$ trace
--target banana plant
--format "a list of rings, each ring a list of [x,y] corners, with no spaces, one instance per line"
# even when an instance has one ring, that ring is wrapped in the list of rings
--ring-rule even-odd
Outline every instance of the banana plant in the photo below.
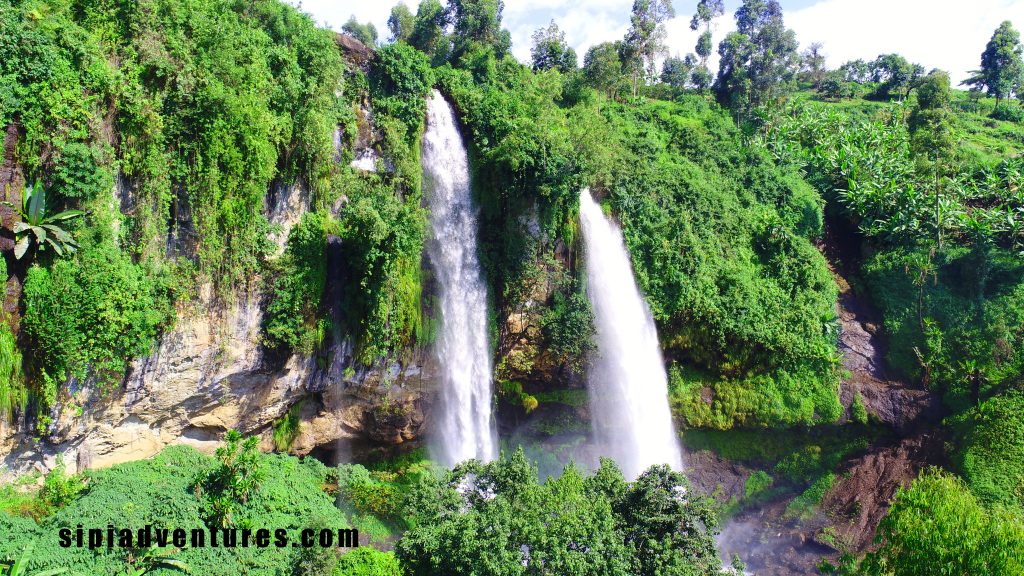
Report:
[[[60,568],[28,573],[27,565],[32,556],[32,553],[35,545],[35,541],[31,541],[25,548],[20,556],[16,559],[9,559],[4,561],[0,561],[0,567],[6,570],[1,573],[5,576],[55,576],[67,573],[68,568]]]
[[[13,228],[16,238],[14,254],[16,259],[20,260],[26,255],[31,244],[37,244],[41,251],[49,247],[60,256],[66,253],[72,253],[77,249],[78,245],[67,231],[57,224],[84,216],[85,212],[78,210],[69,210],[50,216],[46,216],[45,199],[45,192],[41,184],[37,181],[25,189],[21,211],[22,221],[15,223]]]

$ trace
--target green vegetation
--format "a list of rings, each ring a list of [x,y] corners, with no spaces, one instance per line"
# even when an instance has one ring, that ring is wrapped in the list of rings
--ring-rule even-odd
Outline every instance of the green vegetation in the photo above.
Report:
[[[13,231],[16,235],[17,240],[14,251],[15,259],[24,259],[32,246],[39,251],[44,251],[49,247],[59,256],[73,252],[78,248],[77,244],[65,230],[60,227],[61,222],[84,216],[83,211],[69,210],[47,217],[45,206],[45,191],[38,182],[23,191],[23,206],[20,213],[21,221],[15,224]]]
[[[221,526],[233,526],[246,519],[235,517],[236,509],[248,502],[249,498],[258,490],[264,478],[265,474],[257,446],[259,438],[251,437],[243,440],[241,434],[234,430],[229,430],[225,437],[226,442],[225,446],[218,448],[214,456],[219,464],[198,477],[195,482],[196,492],[202,500],[202,507],[208,523]]]
[[[23,410],[27,401],[27,392],[24,386],[22,374],[22,356],[11,330],[5,322],[0,322],[0,421],[10,422],[13,418],[16,409]],[[0,273],[0,277],[5,275]]]
[[[343,464],[338,467],[338,493],[342,508],[350,514],[353,525],[374,542],[383,542],[406,530],[410,524],[404,513],[404,503],[417,484],[435,473],[435,466],[425,457],[425,450],[419,449],[392,459],[384,460],[365,466],[357,464]]]
[[[71,573],[96,574],[115,574],[128,569],[130,562],[139,568],[139,559],[149,552],[145,550],[61,548],[55,536],[60,528],[74,529],[87,518],[90,525],[103,526],[109,524],[137,531],[147,524],[162,527],[206,528],[204,506],[195,489],[196,471],[225,479],[223,471],[236,465],[238,459],[225,461],[203,456],[190,447],[176,446],[167,449],[152,459],[120,465],[87,473],[84,492],[70,498],[58,511],[48,508],[38,523],[28,518],[0,514],[0,531],[10,536],[0,546],[0,557],[18,557],[27,546],[34,544],[33,552],[28,558],[29,574],[52,568],[67,568]],[[289,541],[297,541],[300,529],[313,526],[348,527],[346,519],[323,488],[334,480],[333,471],[314,460],[251,452],[246,465],[257,464],[264,472],[262,481],[248,493],[248,500],[236,502],[233,511],[235,520],[245,519],[251,527],[280,527],[288,530]],[[194,548],[187,546],[179,550],[165,549],[172,559],[187,565],[193,573],[220,576],[290,572],[302,558],[298,548],[217,547]],[[219,454],[222,460],[229,455],[230,449]],[[372,558],[363,563],[372,565]]]
[[[863,574],[891,576],[928,576],[946,574],[999,575],[1020,573],[1024,568],[1024,520],[1019,515],[999,509],[987,511],[961,481],[947,474],[931,471],[921,476],[909,490],[900,490],[894,499],[892,508],[879,526],[880,550],[869,555],[862,569]]]
[[[301,425],[300,420],[300,414],[303,402],[300,401],[291,406],[284,416],[274,422],[272,437],[275,449],[279,452],[287,452],[299,434]]]
[[[861,395],[858,391],[854,397],[853,401],[850,408],[851,417],[853,421],[866,426],[869,417]]]
[[[667,570],[682,574],[718,574],[721,568],[713,538],[718,526],[710,501],[689,491],[687,499],[678,498],[678,491],[689,486],[684,476],[665,467],[652,467],[635,482],[627,484],[614,464],[606,460],[593,476],[584,477],[574,466],[540,484],[535,470],[518,450],[510,458],[485,465],[470,460],[441,478],[431,478],[419,484],[407,503],[412,527],[396,545],[396,554],[409,575],[447,574],[535,574],[539,573],[620,575],[629,574],[652,575]]]
[[[172,303],[174,288],[172,272],[166,265],[155,262],[148,266],[134,264],[130,256],[118,248],[111,238],[97,229],[90,229],[80,236],[81,248],[74,259],[58,259],[49,267],[35,265],[29,269],[24,286],[24,312],[22,328],[32,341],[37,355],[28,363],[30,374],[37,375],[36,381],[54,379],[59,383],[66,375],[81,379],[92,378],[107,388],[119,385],[131,359],[147,354],[160,331],[172,324],[176,315]],[[42,391],[37,389],[36,396],[41,408],[54,404],[56,390]]]
[[[437,88],[455,105],[466,139],[480,219],[479,248],[489,290],[498,397],[522,416],[549,402],[580,409],[588,398],[571,387],[594,351],[594,323],[581,274],[577,195],[587,187],[621,225],[639,285],[650,305],[669,365],[671,407],[690,444],[757,467],[728,511],[791,493],[788,518],[808,519],[834,484],[839,464],[880,438],[858,393],[850,406],[851,426],[831,426],[840,419],[837,287],[820,248],[842,246],[838,268],[881,315],[889,367],[897,378],[926,386],[944,398],[952,467],[963,479],[931,471],[898,495],[880,530],[880,548],[851,569],[873,574],[1019,573],[1024,489],[1024,259],[1024,106],[1024,47],[1009,21],[995,31],[965,92],[952,89],[949,76],[890,53],[827,70],[824,45],[799,47],[777,0],[742,0],[735,29],[720,42],[717,78],[709,70],[714,19],[724,14],[724,2],[700,0],[690,25],[700,35],[693,55],[665,57],[666,21],[676,14],[668,0],[635,0],[623,39],[592,46],[580,63],[555,21],[535,32],[529,65],[514,60],[499,0],[428,0],[391,10],[389,43],[353,17],[342,32],[373,49],[372,59],[278,0],[153,0],[140,6],[126,0],[0,0],[0,127],[16,132],[15,161],[32,186],[2,192],[20,220],[2,233],[13,246],[0,262],[13,315],[0,318],[0,417],[44,437],[58,403],[80,390],[113,391],[203,286],[212,286],[213,300],[198,307],[212,315],[245,295],[264,306],[260,338],[270,369],[295,352],[325,362],[332,345],[351,341],[356,362],[369,365],[430,343],[437,321],[422,260],[426,224],[419,150],[428,93]],[[70,478],[59,467],[35,491],[28,480],[0,489],[2,558],[19,559],[18,569],[138,574],[181,565],[201,574],[710,574],[718,572],[714,507],[667,469],[653,468],[631,484],[608,462],[590,477],[571,467],[541,483],[521,452],[493,464],[468,463],[441,475],[419,452],[378,465],[324,465],[257,451],[257,440],[231,433],[212,459],[178,447],[152,459]],[[85,519],[122,525],[357,527],[373,542],[397,552],[211,550],[86,552],[58,549],[48,535]],[[270,190],[295,190],[308,206],[278,251]],[[541,437],[581,430],[588,424],[565,409],[550,421],[529,424]],[[273,425],[274,448],[287,452],[299,431],[298,404]],[[374,171],[351,166],[356,155],[376,157]]]
[[[976,409],[959,416],[955,428],[959,433],[959,467],[972,491],[986,504],[1013,507],[1024,511],[1024,429],[1020,425],[1020,419],[1024,411],[1024,392],[1018,390],[986,400]]]
[[[319,316],[321,300],[326,283],[327,268],[326,251],[329,216],[319,212],[311,212],[303,215],[301,221],[290,231],[285,253],[272,264],[276,270],[271,274],[267,291],[271,296],[264,319],[263,339],[268,348],[301,351],[309,354],[320,346],[325,336],[323,323],[327,321]]]

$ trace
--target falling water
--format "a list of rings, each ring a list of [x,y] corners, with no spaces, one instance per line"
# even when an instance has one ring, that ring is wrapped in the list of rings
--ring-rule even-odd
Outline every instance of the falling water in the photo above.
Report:
[[[492,389],[490,352],[487,328],[487,295],[477,254],[477,216],[472,202],[466,151],[451,107],[439,92],[434,91],[427,103],[427,126],[422,141],[422,160],[425,193],[429,206],[432,235],[426,248],[438,282],[442,316],[436,351],[442,370],[442,383],[439,434],[435,441],[435,457],[442,463],[449,466],[470,458],[493,460],[496,455],[496,434],[491,412]]]
[[[614,458],[628,478],[635,478],[652,464],[668,464],[675,469],[681,469],[682,459],[671,418],[667,394],[667,381],[653,317],[636,284],[623,237],[617,226],[606,217],[587,189],[580,194],[580,213],[586,256],[587,292],[593,307],[597,334],[597,350],[590,363],[588,384],[595,439],[602,454]]]

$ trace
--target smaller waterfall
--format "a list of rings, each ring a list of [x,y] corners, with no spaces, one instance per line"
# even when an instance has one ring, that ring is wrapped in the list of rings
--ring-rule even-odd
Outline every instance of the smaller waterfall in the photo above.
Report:
[[[666,375],[653,317],[635,282],[630,260],[621,231],[604,214],[587,189],[580,194],[580,216],[586,255],[587,294],[593,306],[597,336],[596,352],[590,362],[588,381],[592,420],[596,442],[601,454],[613,458],[628,479],[633,479],[653,464],[668,464],[674,469],[681,469],[682,459],[669,408]]]
[[[487,294],[477,253],[477,214],[472,202],[467,155],[452,108],[436,89],[427,102],[427,126],[422,141],[422,157],[424,192],[429,206],[432,235],[426,246],[439,287],[441,327],[435,349],[442,371],[440,426],[435,440],[436,458],[447,467],[474,457],[487,462],[497,457],[496,433],[492,416],[492,368],[487,326]]]

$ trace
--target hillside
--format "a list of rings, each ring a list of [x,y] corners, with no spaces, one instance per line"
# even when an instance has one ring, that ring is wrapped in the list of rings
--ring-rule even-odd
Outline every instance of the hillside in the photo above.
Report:
[[[953,89],[942,71],[926,74],[895,55],[829,72],[789,44],[778,3],[745,2],[736,19],[751,35],[725,38],[718,77],[692,60],[662,58],[637,24],[648,4],[638,1],[626,40],[595,46],[579,64],[554,24],[538,33],[529,66],[511,57],[500,9],[488,2],[424,0],[415,13],[397,6],[388,43],[353,19],[341,33],[317,27],[309,15],[276,0],[0,1],[0,123],[5,135],[0,180],[0,275],[6,282],[0,326],[0,529],[0,559],[24,559],[30,569],[141,573],[385,575],[472,574],[716,574],[745,567],[757,574],[938,574],[954,561],[960,574],[1012,574],[1024,561],[1024,217],[1022,105]],[[52,535],[83,523],[100,527],[278,528],[294,543],[305,528],[360,531],[361,549],[315,548],[63,547]],[[580,212],[581,190],[592,195],[630,262],[638,331],[648,330],[658,359],[641,371],[599,331],[607,317],[596,299]],[[653,393],[625,394],[621,409],[642,417],[664,409],[668,442],[683,449],[682,467],[646,460],[638,474],[611,460],[594,437],[632,420],[600,421],[598,360],[623,362],[622,378]],[[461,436],[477,438],[466,460],[445,449]]]

